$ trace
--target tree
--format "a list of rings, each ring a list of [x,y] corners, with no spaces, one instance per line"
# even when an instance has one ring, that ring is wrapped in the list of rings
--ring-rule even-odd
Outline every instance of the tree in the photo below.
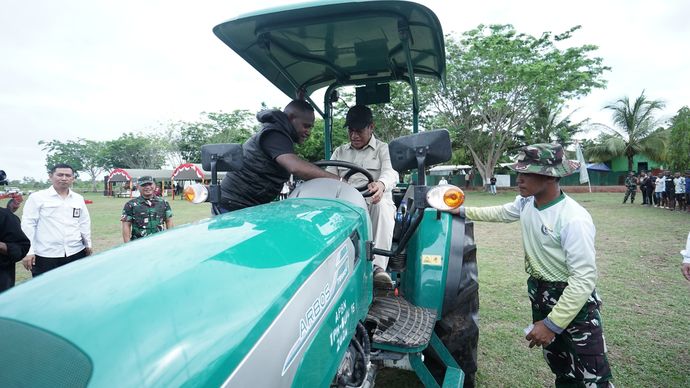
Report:
[[[104,156],[106,160],[106,165],[110,168],[156,169],[160,169],[165,162],[165,158],[169,145],[166,141],[163,136],[156,134],[143,134],[125,133],[117,139],[108,141],[105,144]]]
[[[66,163],[70,165],[78,172],[84,172],[90,177],[91,185],[93,191],[97,191],[97,180],[103,172],[107,163],[105,155],[105,143],[96,141],[80,138],[77,140],[68,140],[64,142],[59,140],[45,141],[39,141],[39,145],[43,145],[43,150],[47,151],[46,164],[48,171],[57,163]]]
[[[572,123],[571,118],[572,112],[561,118],[562,107],[558,107],[553,109],[543,105],[537,109],[535,115],[528,121],[520,136],[518,136],[519,141],[526,145],[540,143],[551,143],[556,142],[566,147],[572,143],[573,136],[582,131],[588,120],[584,120],[576,123]]]
[[[321,119],[317,119],[314,124],[309,137],[304,143],[295,147],[296,154],[303,159],[313,162],[324,159],[324,121]],[[332,139],[333,146],[332,151],[336,147],[348,141],[347,130],[343,128],[344,124],[344,118],[336,118],[333,124]]]
[[[231,113],[219,112],[202,112],[202,120],[194,122],[179,122],[173,125],[173,133],[178,134],[170,136],[175,145],[173,148],[178,151],[186,162],[195,163],[201,163],[201,146],[205,144],[222,143],[242,143],[256,132],[258,124],[254,119],[254,115],[247,110],[235,110]]]
[[[683,106],[671,120],[667,158],[670,163],[671,168],[677,171],[681,171],[690,167],[690,110],[687,106]]]
[[[610,127],[603,124],[596,124],[603,132],[597,139],[595,145],[586,150],[587,157],[594,161],[603,162],[619,156],[625,156],[628,161],[628,171],[633,171],[633,157],[638,154],[643,154],[658,162],[663,160],[667,142],[667,133],[663,129],[659,129],[660,121],[653,116],[655,112],[662,109],[665,105],[661,100],[651,100],[646,97],[644,91],[632,103],[627,96],[619,99],[603,108],[613,111],[612,117],[615,127]]]
[[[389,103],[370,106],[374,115],[375,127],[375,135],[378,139],[387,143],[396,138],[402,136],[412,133],[412,92],[409,84],[400,82],[390,82],[390,94],[391,98]]]
[[[465,33],[459,42],[449,35],[446,40],[447,83],[443,90],[425,83],[421,88],[427,95],[422,100],[438,113],[435,123],[450,130],[455,144],[465,145],[472,156],[475,166],[486,183],[500,158],[509,150],[521,145],[516,135],[524,130],[531,119],[536,116],[541,108],[553,111],[567,100],[585,95],[595,88],[603,87],[606,83],[602,78],[603,71],[609,70],[600,57],[589,57],[597,46],[587,45],[560,50],[554,43],[567,40],[580,26],[574,27],[562,34],[553,36],[549,31],[538,38],[517,33],[511,25],[480,26]]]

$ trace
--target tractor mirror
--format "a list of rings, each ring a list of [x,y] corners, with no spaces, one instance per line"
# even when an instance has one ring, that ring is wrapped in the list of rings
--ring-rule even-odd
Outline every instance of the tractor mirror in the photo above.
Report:
[[[402,137],[395,139],[389,143],[389,148],[392,166],[395,170],[400,172],[415,169],[419,167],[421,161],[423,166],[427,166],[445,162],[451,159],[452,153],[450,138],[448,130],[443,129],[422,132]]]
[[[209,144],[201,146],[202,166],[205,171],[211,171],[211,162],[216,160],[216,171],[233,171],[240,170],[243,166],[243,154],[242,145],[233,143],[234,144]]]
[[[390,102],[390,87],[388,83],[382,84],[373,84],[355,88],[356,94],[356,104],[361,105],[370,105],[386,103]]]

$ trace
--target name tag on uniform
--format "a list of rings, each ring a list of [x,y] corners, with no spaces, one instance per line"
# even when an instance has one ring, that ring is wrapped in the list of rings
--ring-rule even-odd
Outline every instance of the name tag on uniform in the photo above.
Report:
[[[73,208],[73,218],[78,218],[80,217],[80,213],[81,209],[79,208]]]

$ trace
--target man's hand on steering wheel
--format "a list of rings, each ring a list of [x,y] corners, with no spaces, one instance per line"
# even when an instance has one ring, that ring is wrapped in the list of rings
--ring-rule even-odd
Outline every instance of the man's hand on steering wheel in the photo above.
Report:
[[[373,181],[375,182],[370,182],[367,186],[370,193],[371,193],[372,203],[374,204],[379,203],[382,198],[385,191],[385,185],[380,181]]]
[[[361,192],[363,197],[367,198],[373,196],[376,191],[381,191],[378,195],[380,197],[374,203],[378,202],[383,194],[384,187],[383,183],[374,181],[373,177],[369,171],[362,167],[353,163],[349,162],[334,160],[322,160],[313,163],[320,167],[330,167],[330,166],[347,168],[348,170],[346,174],[340,180],[347,182],[352,175],[357,174],[362,174],[367,179],[367,183],[354,188]]]

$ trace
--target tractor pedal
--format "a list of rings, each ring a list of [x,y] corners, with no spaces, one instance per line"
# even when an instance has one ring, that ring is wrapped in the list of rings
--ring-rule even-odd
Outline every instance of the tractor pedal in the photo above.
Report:
[[[375,328],[373,332],[373,343],[378,344],[413,349],[426,345],[430,340],[436,320],[436,314],[434,310],[428,309],[413,305],[402,297],[391,296],[375,297],[367,316],[367,321],[375,322]]]

